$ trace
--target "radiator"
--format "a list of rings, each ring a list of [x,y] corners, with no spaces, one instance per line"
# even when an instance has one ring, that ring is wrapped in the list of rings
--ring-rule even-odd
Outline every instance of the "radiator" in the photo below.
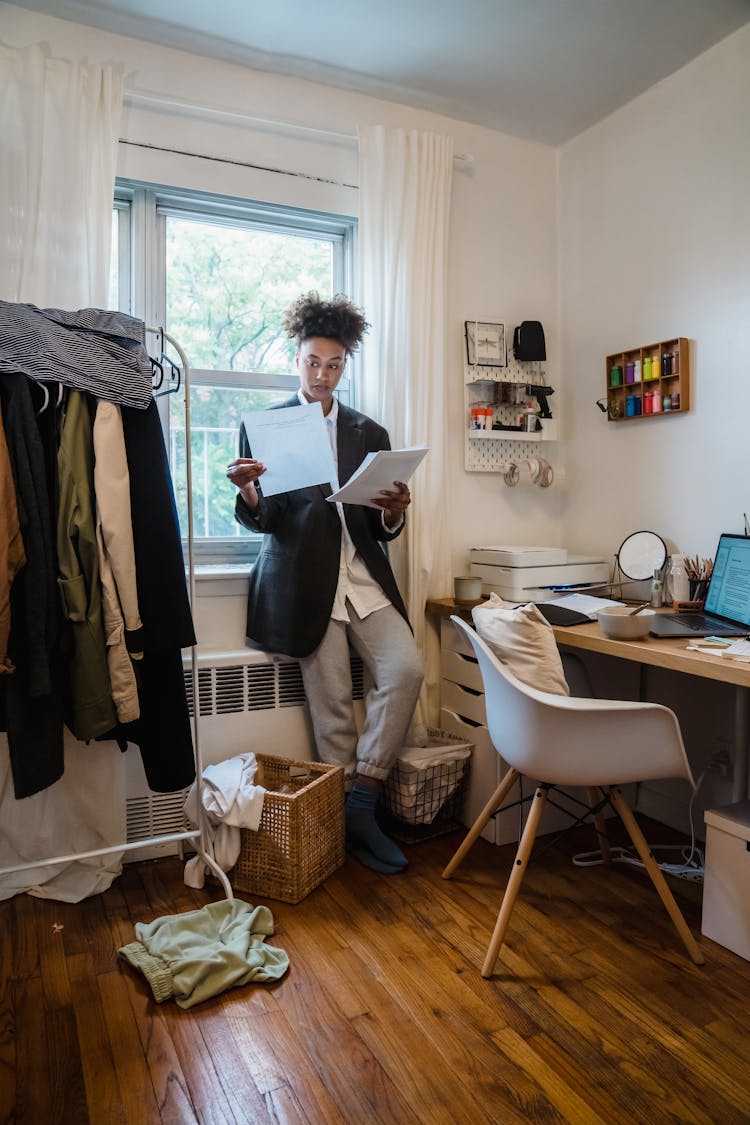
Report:
[[[305,760],[314,757],[314,745],[306,709],[304,686],[297,661],[249,649],[234,652],[198,654],[199,738],[204,767],[246,752],[260,753]],[[148,787],[138,751],[131,746],[127,754],[126,805],[127,842],[132,843],[142,839],[185,831],[187,827],[183,812],[186,790],[166,794],[154,793]],[[179,853],[181,846],[179,842],[151,845],[125,852],[125,863]],[[364,692],[364,671],[360,657],[353,656],[351,662],[353,697],[359,719]],[[191,720],[194,714],[195,698],[190,655],[184,659],[184,676]]]

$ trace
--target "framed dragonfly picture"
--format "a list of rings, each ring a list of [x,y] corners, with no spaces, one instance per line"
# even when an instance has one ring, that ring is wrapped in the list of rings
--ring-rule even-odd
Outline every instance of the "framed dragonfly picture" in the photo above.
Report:
[[[507,366],[507,355],[504,324],[500,323],[471,320],[466,320],[465,325],[465,334],[468,365],[481,366],[503,367]]]

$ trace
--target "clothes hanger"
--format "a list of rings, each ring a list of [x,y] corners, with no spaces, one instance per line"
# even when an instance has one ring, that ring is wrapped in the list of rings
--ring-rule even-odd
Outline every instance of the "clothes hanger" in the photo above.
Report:
[[[181,382],[181,370],[171,359],[162,353],[162,362],[170,368],[169,379],[169,385],[166,389],[154,394],[155,398],[170,394],[173,394],[180,390]]]
[[[43,393],[44,399],[42,405],[35,412],[37,416],[41,415],[48,407],[50,399],[49,389],[43,382],[35,382],[35,385],[39,387]]]
[[[164,369],[162,363],[154,357],[149,357],[152,367],[152,386],[154,390],[158,390],[162,386],[164,379]]]

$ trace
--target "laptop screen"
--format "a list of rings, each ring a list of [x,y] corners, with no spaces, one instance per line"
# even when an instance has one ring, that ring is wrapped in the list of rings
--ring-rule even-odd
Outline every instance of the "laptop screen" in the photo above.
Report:
[[[750,626],[750,537],[737,535],[721,534],[705,604],[706,611],[729,619],[734,622]]]

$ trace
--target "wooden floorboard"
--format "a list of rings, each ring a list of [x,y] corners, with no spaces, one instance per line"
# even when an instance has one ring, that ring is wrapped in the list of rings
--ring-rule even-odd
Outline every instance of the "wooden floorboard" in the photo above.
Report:
[[[461,1125],[541,1123],[545,1125],[747,1125],[750,1121],[750,964],[700,935],[700,887],[676,883],[672,887],[708,961],[703,968],[691,964],[648,879],[633,869],[573,866],[572,855],[592,847],[591,834],[582,830],[531,864],[492,980],[479,973],[514,852],[479,842],[451,881],[440,878],[460,835],[406,847],[410,869],[394,878],[367,871],[352,860],[297,906],[268,901],[277,928],[269,942],[287,950],[291,968],[281,981],[235,988],[186,1011],[169,1000],[157,1006],[143,977],[116,954],[134,936],[134,923],[194,909],[221,896],[216,885],[199,892],[185,887],[177,857],[129,865],[108,891],[77,905],[19,896],[0,905],[0,1122],[15,1125],[201,1125],[379,1123],[386,1125]],[[664,832],[646,822],[647,836]]]

